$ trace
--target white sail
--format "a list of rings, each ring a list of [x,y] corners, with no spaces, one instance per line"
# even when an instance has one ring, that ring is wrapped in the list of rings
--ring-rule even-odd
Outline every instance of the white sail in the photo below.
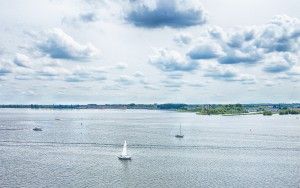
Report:
[[[181,123],[180,125],[180,136],[181,134]]]
[[[123,147],[122,156],[127,156],[127,144],[125,140]]]

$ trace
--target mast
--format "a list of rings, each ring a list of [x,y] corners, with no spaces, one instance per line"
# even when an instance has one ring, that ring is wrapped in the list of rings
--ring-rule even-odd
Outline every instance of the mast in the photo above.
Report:
[[[182,135],[181,132],[181,123],[180,126],[180,135]]]

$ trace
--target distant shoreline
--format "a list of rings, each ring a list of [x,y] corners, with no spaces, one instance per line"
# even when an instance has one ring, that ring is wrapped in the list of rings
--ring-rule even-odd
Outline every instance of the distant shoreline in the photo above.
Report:
[[[300,114],[300,103],[269,103],[247,104],[190,104],[176,103],[172,103],[156,104],[158,103],[150,104],[139,104],[131,103],[129,104],[66,104],[54,104],[50,105],[34,104],[22,105],[24,104],[6,104],[0,105],[0,108],[5,109],[43,109],[51,109],[56,110],[71,109],[119,109],[124,110],[128,109],[153,110],[164,110],[182,112],[188,112],[195,113],[199,115],[221,115],[225,116],[246,115],[262,114],[264,115],[281,114],[279,115],[294,114]]]
[[[217,106],[236,105],[240,105],[246,109],[265,108],[273,109],[292,108],[300,108],[300,102],[298,103],[259,103],[239,104],[235,104],[237,103],[231,104],[195,104],[173,103],[164,103],[160,104],[156,103],[152,104],[137,104],[133,103],[127,104],[0,104],[0,108],[31,108],[35,109],[35,108],[58,109],[152,109],[183,110],[187,110],[189,111],[194,109],[205,108],[212,108]]]

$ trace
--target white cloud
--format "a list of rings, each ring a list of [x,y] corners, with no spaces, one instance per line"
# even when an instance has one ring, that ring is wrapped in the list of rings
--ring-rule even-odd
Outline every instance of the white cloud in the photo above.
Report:
[[[222,47],[218,44],[213,41],[208,41],[204,42],[200,42],[194,47],[189,51],[187,55],[192,59],[212,59],[217,58],[223,55],[224,55],[224,53]]]
[[[209,65],[206,69],[204,75],[206,77],[210,77],[216,80],[228,81],[233,82],[231,81],[236,81],[241,83],[244,84],[254,84],[256,83],[256,79],[255,76],[247,74],[242,73],[237,69],[232,66],[227,66],[229,65],[224,66],[216,65]]]
[[[65,81],[70,82],[76,82],[93,81],[103,81],[107,79],[106,73],[103,69],[99,68],[92,67],[88,68],[80,66],[77,66],[70,74],[66,75],[65,80]]]
[[[159,87],[158,87],[151,85],[144,85],[144,88],[150,90],[159,90]]]
[[[276,85],[277,84],[273,81],[267,80],[269,81],[267,81],[263,84],[268,87],[272,87]]]
[[[139,78],[145,77],[144,76],[144,74],[142,72],[138,71],[136,71],[133,76]]]
[[[290,53],[285,53],[279,54],[275,53],[277,54],[270,54],[266,60],[265,65],[263,69],[266,72],[271,73],[275,73],[284,72],[289,70],[296,64],[297,58],[297,57]]]
[[[255,43],[257,47],[265,49],[266,52],[296,52],[300,50],[299,38],[300,36],[300,20],[296,18],[289,17],[285,15],[277,15],[271,20],[269,24],[265,25],[258,36],[255,42]]]
[[[16,64],[18,66],[26,68],[30,68],[31,66],[31,61],[29,57],[23,54],[17,53],[13,61],[15,65]]]
[[[144,0],[140,1],[132,1],[132,9],[127,13],[126,18],[128,22],[133,24],[138,27],[152,28],[165,27],[182,28],[197,25],[201,25],[207,23],[207,14],[199,3],[198,1],[184,0],[179,1],[173,0],[159,0],[149,1]]]
[[[41,76],[48,77],[60,76],[65,75],[71,74],[70,73],[70,71],[64,68],[58,67],[45,67],[43,68],[42,69],[42,70],[36,72]]]
[[[154,55],[150,56],[149,60],[150,64],[154,65],[156,67],[162,71],[166,72],[183,71],[187,72],[195,70],[198,68],[198,63],[193,61],[187,61],[181,54],[176,51],[164,49],[158,49]]]
[[[5,75],[12,73],[13,71],[10,64],[8,63],[7,63],[0,61],[0,75],[2,78],[3,79],[2,75],[3,76],[7,76]]]
[[[99,16],[96,11],[88,11],[90,12],[85,12],[78,14],[80,15],[73,16],[69,16],[63,17],[62,22],[63,24],[67,24],[71,25],[75,27],[80,27],[80,24],[84,24],[96,22],[99,20]]]
[[[283,7],[275,7],[279,4],[273,4],[263,11],[256,11],[254,15],[249,17],[248,11],[233,11],[233,9],[241,10],[239,6],[233,7],[226,1],[217,1],[221,6],[215,6],[216,0],[203,2],[210,12],[211,24],[207,22],[206,9],[200,8],[200,0],[119,0],[115,1],[103,0],[56,1],[17,2],[18,6],[13,5],[17,3],[13,0],[0,4],[1,35],[0,46],[0,77],[2,103],[25,103],[34,102],[51,103],[55,102],[88,103],[115,102],[115,95],[122,96],[118,100],[122,102],[174,102],[178,101],[195,103],[200,102],[221,102],[210,93],[218,93],[219,89],[225,90],[221,99],[225,101],[265,102],[262,100],[279,101],[298,101],[300,96],[292,93],[299,93],[298,83],[300,76],[300,40],[299,13],[286,10],[291,1],[285,1]],[[33,90],[38,94],[33,98],[11,98],[13,88],[23,91],[31,91],[32,85],[42,86],[42,90]],[[270,96],[264,86],[267,79],[279,84],[273,86],[272,91],[274,95]],[[278,16],[268,21],[276,12],[287,13],[296,17]],[[250,95],[247,91],[249,87],[256,88],[255,95]],[[66,87],[63,98],[58,91],[62,86]],[[208,69],[205,65],[215,63],[216,69]],[[242,98],[235,98],[232,93],[239,91]],[[249,6],[251,0],[247,2],[234,4]],[[162,48],[152,53],[151,47]],[[262,2],[259,6],[268,4],[273,0],[268,0],[269,3]],[[16,7],[13,12],[7,7]],[[61,22],[64,17],[68,24]],[[60,27],[60,29],[50,29],[54,27]],[[136,92],[143,95],[135,96]],[[241,84],[256,84],[246,86]],[[102,50],[101,57],[98,50]]]
[[[296,18],[292,18],[285,15],[277,15],[268,23],[263,25],[247,27],[232,28],[225,30],[219,27],[209,27],[207,32],[208,36],[206,40],[211,40],[215,41],[205,45],[200,43],[193,47],[193,50],[187,54],[192,58],[202,59],[204,57],[217,59],[220,64],[253,64],[270,61],[270,53],[275,54],[272,60],[277,61],[281,61],[279,54],[284,52],[293,54],[297,56],[300,50],[300,20]],[[218,49],[222,48],[223,55],[219,56],[212,53],[217,50],[212,50],[212,46],[214,43],[219,46]],[[269,64],[265,70],[268,71],[273,71],[272,67]],[[287,70],[288,66],[280,67]],[[274,59],[274,57],[279,57],[278,60]],[[274,70],[275,73],[279,69]]]
[[[181,33],[176,34],[173,39],[174,39],[175,42],[180,45],[186,45],[190,44],[192,40],[192,36],[188,33],[181,32]]]
[[[47,55],[52,58],[57,59],[66,59],[80,61],[85,61],[97,56],[99,54],[99,50],[90,43],[84,45],[80,44],[74,40],[71,36],[68,35],[60,29],[59,28],[55,28],[55,29],[50,30],[42,35],[37,43],[37,47],[39,51],[43,54]]]
[[[197,88],[202,87],[206,86],[205,85],[201,83],[188,83],[187,85],[191,87]]]
[[[117,79],[114,81],[122,85],[127,85],[125,86],[132,85],[135,83],[135,80],[131,77],[127,75],[123,75],[121,76]]]
[[[176,88],[178,89],[182,87],[185,83],[184,81],[178,80],[164,80],[163,82],[162,80],[162,85],[163,83],[164,87],[171,88]]]
[[[128,66],[128,64],[121,62],[122,63],[118,63],[114,68],[118,70],[123,70],[127,68]]]
[[[291,69],[289,69],[291,70],[287,72],[288,75],[295,76],[300,76],[300,66],[295,66]]]

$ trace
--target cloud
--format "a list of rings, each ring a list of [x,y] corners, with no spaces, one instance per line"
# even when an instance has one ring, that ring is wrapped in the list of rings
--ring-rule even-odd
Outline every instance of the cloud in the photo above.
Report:
[[[84,22],[93,22],[98,20],[98,18],[95,12],[87,12],[89,13],[84,13],[79,15],[80,20]]]
[[[18,66],[26,68],[30,68],[31,67],[31,63],[29,57],[23,54],[17,53],[13,61],[15,65],[16,64]]]
[[[227,34],[222,27],[216,26],[211,26],[207,29],[209,30],[207,31],[210,37],[217,40],[222,41],[224,40]]]
[[[50,77],[56,77],[64,75],[66,75],[70,74],[70,71],[64,68],[60,67],[45,67],[41,69],[42,70],[37,71],[38,75],[39,75],[45,78]]]
[[[143,78],[142,77],[139,81],[140,84],[145,85],[149,85],[150,84],[147,79]]]
[[[191,59],[215,59],[221,64],[238,64],[242,63],[247,64],[254,64],[260,61],[263,57],[263,50],[259,49],[254,45],[256,33],[255,29],[251,28],[241,28],[233,30],[229,30],[225,31],[219,27],[209,27],[206,34],[202,36],[201,40],[195,44],[187,54]]]
[[[0,55],[4,54],[4,48],[2,47],[0,47]]]
[[[102,89],[105,90],[110,90],[115,91],[124,89],[120,86],[118,85],[105,85],[107,86],[103,86]]]
[[[177,81],[173,80],[164,80],[163,82],[162,80],[162,85],[163,83],[164,87],[171,88],[181,88],[184,84],[184,82],[180,80],[181,81],[175,80]]]
[[[39,95],[34,91],[28,90],[27,91],[23,91],[19,92],[22,94],[20,95],[31,96]]]
[[[4,67],[0,67],[0,76],[7,75],[5,74],[11,73],[11,70]]]
[[[182,28],[192,26],[205,24],[207,21],[207,17],[206,13],[203,9],[199,4],[199,2],[195,3],[191,3],[190,1],[186,0],[179,1],[171,0],[161,0],[149,1],[143,0],[145,1],[132,1],[132,9],[127,13],[126,20],[131,23],[138,27],[152,28],[165,27]]]
[[[118,63],[114,68],[118,70],[123,70],[127,68],[128,66],[128,64],[124,63],[120,62],[122,63]]]
[[[265,63],[266,64],[263,69],[265,72],[272,73],[277,73],[284,72],[289,70],[296,64],[297,58],[291,54],[289,53],[285,53],[283,54],[275,54],[269,55],[272,57],[269,57]]]
[[[254,84],[258,83],[257,82],[256,77],[252,75],[246,74],[242,74],[238,75],[235,79],[232,79],[232,81],[239,81],[243,84],[249,85]]]
[[[107,73],[103,70],[101,69],[91,68],[93,67],[88,68],[79,66],[77,66],[75,70],[73,70],[70,74],[66,75],[65,80],[67,82],[76,82],[93,81],[103,81],[107,79],[106,75],[104,74]]]
[[[206,85],[199,83],[190,83],[186,85],[188,85],[188,86],[196,88],[203,87]]]
[[[138,71],[136,71],[133,76],[137,78],[143,78],[144,76],[144,74],[142,72]]]
[[[235,32],[232,33],[229,37],[227,41],[227,45],[232,48],[239,48],[243,47],[243,44],[254,39],[256,34],[256,33],[255,29],[245,27],[247,28],[239,29]]]
[[[268,53],[273,52],[295,52],[299,51],[300,47],[299,41],[300,33],[300,20],[296,18],[294,18],[284,15],[277,15],[266,25],[263,28],[260,33],[255,42],[256,46],[263,49]]]
[[[272,87],[276,85],[277,84],[273,81],[267,81],[263,84],[268,87]]]
[[[218,80],[232,80],[232,79],[237,77],[238,75],[237,70],[236,70],[232,68],[222,68],[218,66],[213,66],[215,67],[209,67],[209,69],[207,69],[205,74],[204,75],[204,76],[209,77],[211,77]]]
[[[155,90],[153,91],[159,90],[159,88],[155,86],[151,85],[144,85],[144,88],[150,90]]]
[[[51,67],[61,67],[62,65],[62,63],[60,61],[56,60],[52,61],[47,61],[44,63],[42,63],[46,66]]]
[[[170,79],[172,80],[176,80],[177,78],[177,80],[182,79],[183,75],[183,73],[181,72],[169,72],[169,74],[168,72],[166,76]]]
[[[0,76],[4,76],[13,72],[12,71],[10,64],[6,63],[0,62]]]
[[[216,80],[228,81],[232,82],[233,81],[241,82],[243,84],[255,84],[256,82],[256,80],[254,76],[253,75],[243,74],[238,71],[239,70],[231,66],[229,68],[228,66],[224,67],[219,66],[215,65],[212,65],[207,68],[205,73],[204,76],[206,77],[210,77]]]
[[[240,50],[236,49],[232,50],[232,49],[225,52],[226,55],[223,56],[218,59],[218,62],[221,64],[237,64],[241,63],[250,64],[254,64],[258,62],[258,61],[262,59],[262,55],[259,52],[255,51],[248,51],[244,52]]]
[[[64,25],[65,23],[73,26],[77,27],[81,26],[78,24],[85,23],[90,23],[95,22],[99,20],[99,17],[96,12],[91,11],[89,12],[81,13],[81,14],[71,17],[65,16],[67,17],[63,17],[62,22]]]
[[[80,44],[73,39],[73,38],[62,31],[61,29],[56,28],[44,33],[44,34],[40,39],[37,44],[37,48],[42,54],[50,56],[51,58],[58,59],[63,59],[81,61],[85,61],[90,59],[98,55],[99,51],[97,48],[96,48],[91,44],[90,43],[85,45]]]
[[[288,75],[293,76],[300,76],[300,66],[295,66],[287,72]]]
[[[32,76],[28,75],[16,75],[14,78],[17,80],[31,80],[34,78]]]
[[[181,45],[185,45],[190,44],[192,40],[192,36],[190,34],[186,33],[179,33],[174,36],[174,40],[177,44]]]
[[[201,42],[193,46],[191,50],[186,54],[193,59],[216,59],[221,64],[252,64],[270,62],[269,58],[271,53],[275,55],[279,60],[274,59],[274,61],[281,61],[280,56],[275,54],[285,53],[291,53],[299,57],[300,45],[300,20],[296,18],[292,18],[285,15],[279,15],[274,17],[271,21],[266,24],[258,26],[244,27],[232,28],[224,30],[223,28],[215,26],[209,27],[206,33],[207,34],[205,40],[209,41],[208,44]],[[268,65],[263,69],[268,72],[277,72],[289,70],[289,66],[280,64],[282,65],[272,66]],[[219,54],[214,52],[219,52]]]
[[[127,85],[125,86],[132,85],[135,83],[135,82],[133,78],[127,75],[123,75],[121,76],[117,79],[114,81],[122,85]]]
[[[14,76],[15,74],[14,78],[17,80],[30,80],[35,79],[33,78],[37,75],[36,74],[35,75],[36,71],[32,69],[26,69],[28,68],[24,69],[23,67],[20,68],[16,67],[14,71]]]
[[[188,61],[179,53],[175,51],[171,50],[163,49],[158,49],[154,55],[150,56],[149,61],[149,63],[162,71],[167,72],[181,71],[185,72],[189,72],[197,69],[198,67],[198,63],[193,61]]]
[[[192,59],[213,59],[222,56],[224,53],[220,45],[216,43],[212,42],[199,42],[201,43],[197,45],[190,50],[187,55]]]

